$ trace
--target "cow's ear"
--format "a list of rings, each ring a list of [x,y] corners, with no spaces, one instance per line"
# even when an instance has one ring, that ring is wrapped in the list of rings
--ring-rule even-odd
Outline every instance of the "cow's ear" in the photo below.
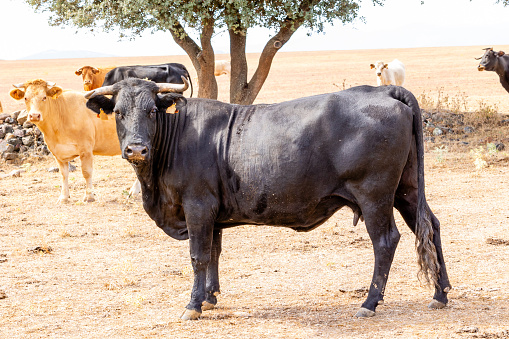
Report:
[[[103,113],[110,114],[114,111],[115,104],[114,100],[102,95],[99,95],[89,99],[88,100],[86,104],[87,108],[88,108],[98,114],[100,114],[102,109]]]
[[[25,92],[24,90],[17,88],[13,89],[9,92],[10,96],[16,100],[20,100],[24,98]]]
[[[82,74],[82,68],[81,68],[77,70],[76,69],[75,74],[78,76]]]
[[[388,64],[384,64],[384,67],[382,68],[388,68]]]
[[[91,69],[93,74],[96,74],[100,71],[98,69],[94,68]]]
[[[370,68],[372,69],[376,67],[375,66],[374,64],[370,64]]]
[[[501,51],[499,51],[498,54],[498,56],[501,56],[505,55],[505,52]]]
[[[162,112],[166,112],[167,108],[170,107],[175,104],[177,110],[187,104],[187,100],[186,99],[182,94],[176,93],[169,93],[165,94],[158,94],[158,98],[157,105],[159,111]]]
[[[47,95],[54,99],[55,99],[63,92],[61,88],[56,86],[53,86],[47,90]]]

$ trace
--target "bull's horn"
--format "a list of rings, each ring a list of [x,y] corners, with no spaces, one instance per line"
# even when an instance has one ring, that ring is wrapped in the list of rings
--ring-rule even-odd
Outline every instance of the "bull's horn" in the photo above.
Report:
[[[482,50],[493,50],[493,47],[487,47],[489,48],[485,48]]]
[[[483,58],[481,57],[477,57],[479,58],[474,58],[475,60],[479,60]]]
[[[164,83],[156,83],[159,89],[158,91],[159,93],[168,92],[184,92],[189,86],[189,81],[183,76],[181,76],[182,81],[183,80],[184,84]]]
[[[113,85],[109,85],[111,86],[100,87],[91,91],[85,93],[85,98],[88,99],[92,98],[98,95],[113,95]]]
[[[51,87],[50,88],[56,85],[56,83],[47,81],[46,82],[47,87]]]
[[[24,83],[20,83],[18,84],[14,84],[12,85],[16,88],[24,88]]]

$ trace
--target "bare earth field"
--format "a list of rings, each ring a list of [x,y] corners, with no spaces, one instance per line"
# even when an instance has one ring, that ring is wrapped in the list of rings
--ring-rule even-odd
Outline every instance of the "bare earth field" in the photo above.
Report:
[[[81,202],[85,187],[79,160],[74,163],[79,170],[70,174],[70,204],[57,205],[61,174],[46,171],[56,163],[51,157],[30,160],[21,176],[0,179],[0,338],[375,338],[509,338],[509,211],[509,156],[503,152],[483,170],[477,170],[470,152],[435,152],[435,146],[426,144],[426,189],[428,202],[441,222],[444,254],[453,288],[448,307],[441,310],[427,309],[433,291],[418,281],[414,236],[396,212],[396,218],[401,237],[387,286],[384,306],[378,306],[376,317],[359,320],[353,316],[364,300],[373,270],[373,250],[363,223],[352,228],[353,213],[348,208],[338,212],[322,226],[306,234],[280,228],[245,226],[224,231],[220,271],[222,293],[216,309],[204,312],[199,321],[181,322],[179,317],[190,298],[192,274],[187,240],[180,242],[167,237],[145,213],[138,197],[126,203],[126,194],[135,177],[131,166],[119,157],[95,157],[94,178],[97,202],[86,204]],[[481,46],[470,47],[281,53],[277,55],[270,74],[257,102],[270,103],[377,82],[369,63],[397,58],[407,65],[407,80],[405,86],[417,96],[423,92],[435,93],[441,88],[442,93],[452,96],[464,93],[471,109],[476,109],[479,100],[498,106],[500,113],[509,113],[509,97],[493,72],[477,72],[475,58],[482,54]],[[0,97],[5,113],[24,108],[8,96],[11,84],[37,78],[53,81],[64,88],[81,89],[81,81],[73,71],[86,64],[97,66],[182,62],[194,76],[193,66],[184,55],[163,57],[47,60],[33,61],[0,61]],[[228,100],[228,77],[218,77],[221,100]],[[0,163],[0,176],[20,167]],[[248,55],[252,69],[258,55]],[[497,49],[509,50],[508,46],[493,46]]]

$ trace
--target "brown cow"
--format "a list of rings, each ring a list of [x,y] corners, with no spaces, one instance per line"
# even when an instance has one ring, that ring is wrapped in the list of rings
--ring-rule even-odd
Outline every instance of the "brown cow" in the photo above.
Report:
[[[97,68],[90,66],[84,66],[75,71],[76,76],[82,75],[84,90],[89,91],[101,87],[104,81],[105,75],[111,70],[116,67]]]
[[[82,173],[86,181],[86,191],[83,200],[88,203],[95,200],[93,190],[92,180],[93,164],[93,155],[104,155],[111,156],[121,154],[116,129],[115,119],[98,119],[95,113],[86,107],[86,100],[82,92],[61,89],[54,84],[41,79],[37,79],[16,85],[10,92],[10,96],[17,100],[25,99],[26,108],[29,121],[35,124],[43,133],[45,142],[57,161],[62,177],[62,190],[57,202],[68,202],[69,197],[68,174],[68,162],[79,156],[81,160]]]

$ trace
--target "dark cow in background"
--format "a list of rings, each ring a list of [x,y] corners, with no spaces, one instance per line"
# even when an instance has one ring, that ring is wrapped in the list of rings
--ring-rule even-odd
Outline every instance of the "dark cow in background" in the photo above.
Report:
[[[185,66],[179,63],[166,63],[168,64],[152,65],[119,66],[113,69],[106,74],[103,84],[103,86],[108,86],[129,78],[136,78],[148,80],[158,83],[172,83],[183,84],[182,77],[186,78],[191,82],[189,73]],[[192,97],[193,91],[192,82],[191,84],[191,92],[190,97]]]
[[[481,60],[478,66],[478,71],[492,71],[496,72],[500,79],[500,82],[506,91],[509,92],[509,56],[502,51],[495,52],[492,48],[484,48],[485,52],[483,56],[479,58],[476,58],[476,60]]]
[[[183,92],[182,86],[171,89],[161,84],[129,78],[112,86],[100,88],[87,94],[89,109],[114,114],[123,157],[131,163],[141,183],[144,209],[162,230],[175,239],[189,239],[191,259],[194,271],[194,284],[190,301],[181,317],[186,320],[198,318],[203,310],[213,308],[220,292],[218,269],[223,229],[245,224],[289,227],[297,231],[310,231],[323,223],[342,207],[349,206],[354,212],[354,225],[362,215],[373,245],[375,260],[374,273],[367,298],[358,312],[359,317],[374,316],[377,305],[382,304],[389,271],[400,236],[393,215],[395,206],[415,235],[420,273],[435,285],[435,294],[429,308],[443,308],[446,304],[450,286],[442,252],[439,223],[426,202],[424,186],[424,157],[421,114],[415,97],[404,88],[393,86],[372,87],[366,86],[269,105],[235,105],[207,99],[185,99],[179,94],[162,92],[168,90]],[[176,102],[178,113],[165,113]]]

